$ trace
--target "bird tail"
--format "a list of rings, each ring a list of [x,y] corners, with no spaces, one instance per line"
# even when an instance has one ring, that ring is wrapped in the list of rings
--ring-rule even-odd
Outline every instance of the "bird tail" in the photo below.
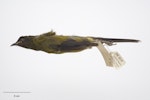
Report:
[[[96,37],[92,37],[93,39],[101,41],[101,43],[104,43],[110,46],[115,44],[118,43],[122,43],[126,42],[135,43],[140,42],[140,40],[132,39],[127,39],[113,38],[106,38]]]
[[[115,44],[113,43],[124,42],[136,42],[134,43],[139,42],[139,40],[131,39],[122,39],[108,38],[93,38],[96,39],[96,43],[98,44],[97,47],[98,49],[101,53],[104,59],[107,66],[118,68],[122,67],[125,63],[125,61],[121,55],[117,52],[113,52],[109,50],[106,48],[105,47],[103,44],[106,44],[110,46]]]

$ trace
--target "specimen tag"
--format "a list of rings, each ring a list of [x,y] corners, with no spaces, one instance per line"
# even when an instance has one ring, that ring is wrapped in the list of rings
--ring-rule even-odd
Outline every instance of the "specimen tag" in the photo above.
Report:
[[[113,62],[112,64],[113,60],[112,57],[110,53],[108,51],[100,41],[98,41],[98,46],[97,47],[101,53],[104,59],[107,66],[113,66]]]
[[[125,62],[121,55],[117,52],[110,52],[111,55],[113,60],[113,67],[118,68],[124,65],[125,63]]]
[[[117,52],[111,52],[107,50],[101,42],[102,41],[98,41],[98,46],[97,47],[101,53],[104,59],[107,66],[118,68],[124,65],[125,63],[125,62],[121,55]]]

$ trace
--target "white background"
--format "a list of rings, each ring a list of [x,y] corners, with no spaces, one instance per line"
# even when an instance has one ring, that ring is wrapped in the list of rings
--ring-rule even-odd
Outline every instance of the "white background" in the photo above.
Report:
[[[149,51],[150,39],[150,0],[73,0],[26,0],[0,0],[0,45],[0,99],[3,100],[75,100],[150,100],[150,55]],[[19,37],[23,35],[38,35],[42,33],[50,31],[52,29],[58,33],[56,34],[70,35],[89,36],[110,37],[139,39],[143,42],[136,44],[119,44],[110,48],[111,50],[115,50],[122,54],[122,55],[126,61],[126,65],[119,70],[112,68],[106,66],[100,52],[95,48],[90,49],[77,53],[70,53],[58,55],[45,53],[45,52],[26,49],[19,47],[9,47],[12,43],[16,42]],[[6,91],[11,92],[32,92],[30,93],[14,94],[2,93]],[[14,95],[19,95],[19,97],[14,97]]]

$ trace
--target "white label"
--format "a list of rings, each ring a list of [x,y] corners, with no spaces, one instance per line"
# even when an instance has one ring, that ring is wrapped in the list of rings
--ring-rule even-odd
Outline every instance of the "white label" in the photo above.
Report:
[[[121,55],[117,52],[109,52],[99,40],[98,42],[98,46],[97,47],[101,53],[104,59],[107,66],[118,68],[124,65],[125,63],[125,62]]]
[[[108,51],[99,40],[98,42],[98,46],[97,47],[101,53],[104,59],[107,66],[113,66],[112,59],[112,57]]]
[[[117,52],[110,52],[111,55],[113,60],[113,67],[118,68],[124,65],[125,63],[125,62],[121,55]]]

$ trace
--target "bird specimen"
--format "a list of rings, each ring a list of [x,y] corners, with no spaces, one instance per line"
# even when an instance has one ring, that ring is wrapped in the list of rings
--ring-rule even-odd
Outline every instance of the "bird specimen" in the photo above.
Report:
[[[61,53],[77,52],[93,47],[97,47],[102,54],[103,57],[107,66],[116,67],[118,68],[119,67],[124,65],[125,63],[125,62],[121,55],[117,52],[112,52],[106,49],[104,45],[112,46],[113,45],[117,43],[121,43],[126,42],[136,43],[140,41],[139,40],[133,39],[124,39],[112,38],[94,37],[89,36],[85,37],[81,36],[72,36],[56,35],[56,32],[52,31],[49,32],[45,33],[44,33],[40,35],[32,36],[22,36],[17,40],[18,41],[10,46],[12,46],[16,45],[22,47],[39,51],[43,51],[48,53],[63,54]]]

